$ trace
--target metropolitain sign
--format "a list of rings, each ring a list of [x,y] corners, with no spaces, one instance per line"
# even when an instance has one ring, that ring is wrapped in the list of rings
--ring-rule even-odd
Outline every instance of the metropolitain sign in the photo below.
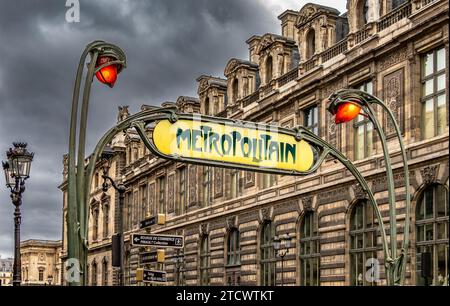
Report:
[[[292,131],[265,124],[257,124],[249,122],[236,122],[229,120],[203,116],[194,114],[188,119],[186,115],[174,122],[167,120],[160,120],[154,128],[152,137],[154,148],[161,157],[195,163],[210,165],[284,174],[302,174],[311,169],[314,163],[314,149],[307,141],[297,139]]]

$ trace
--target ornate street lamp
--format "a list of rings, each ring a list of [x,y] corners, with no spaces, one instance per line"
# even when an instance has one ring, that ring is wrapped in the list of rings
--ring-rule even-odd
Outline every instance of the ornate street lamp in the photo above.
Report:
[[[406,258],[409,245],[410,219],[410,190],[408,166],[406,153],[401,132],[394,115],[384,102],[374,96],[363,91],[350,89],[344,89],[331,94],[328,100],[329,104],[328,111],[335,116],[335,123],[344,123],[352,120],[360,114],[367,117],[373,123],[381,142],[385,162],[389,203],[390,227],[390,253],[384,262],[387,270],[387,281],[389,285],[398,285],[404,283],[407,259]],[[399,255],[397,255],[397,232],[396,209],[392,166],[386,139],[385,133],[377,118],[372,105],[379,105],[388,115],[395,129],[396,135],[398,139],[402,155],[404,175],[405,179],[406,207],[405,228],[404,232],[403,245]],[[385,250],[385,255],[388,248],[387,241],[383,240],[383,246]],[[382,224],[382,219],[378,221]]]
[[[112,44],[102,41],[95,41],[87,45],[81,56],[79,63],[74,87],[72,103],[69,140],[68,165],[68,213],[67,228],[68,250],[68,258],[72,260],[78,260],[80,265],[75,268],[80,270],[78,275],[69,280],[69,284],[85,284],[85,274],[87,263],[87,226],[88,218],[86,205],[88,196],[86,190],[90,190],[86,179],[85,158],[86,134],[90,92],[93,79],[95,74],[99,81],[111,87],[113,87],[117,79],[117,75],[126,67],[126,56],[122,49]],[[81,112],[78,119],[79,101],[84,68],[87,56],[90,55],[90,60],[83,90]],[[77,128],[79,128],[78,145],[76,145],[77,136],[76,138]],[[77,155],[74,154],[77,149],[78,151]]]
[[[280,236],[276,236],[274,239],[274,244],[275,254],[276,256],[281,258],[281,286],[284,286],[284,258],[287,254],[288,253],[291,246],[291,240],[292,238],[288,234]]]
[[[15,246],[14,251],[13,278],[13,286],[20,286],[21,282],[21,268],[20,245],[20,234],[21,214],[20,207],[22,203],[22,195],[25,190],[25,180],[29,178],[30,171],[34,153],[30,152],[26,149],[27,145],[26,143],[17,142],[13,143],[14,147],[9,149],[6,153],[8,161],[2,163],[5,175],[6,186],[10,189],[12,202],[15,207],[14,216],[15,229],[14,236],[15,237],[14,242]]]

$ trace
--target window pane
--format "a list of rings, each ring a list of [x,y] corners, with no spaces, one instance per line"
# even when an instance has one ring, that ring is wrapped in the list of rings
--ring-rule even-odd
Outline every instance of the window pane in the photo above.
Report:
[[[444,222],[440,222],[442,223],[437,223],[437,239],[445,239],[447,238],[447,234],[446,223]]]
[[[368,82],[366,85],[366,89],[365,91],[370,94],[373,94],[373,86],[372,82]]]
[[[423,96],[427,96],[433,94],[434,90],[433,89],[433,79],[430,79],[425,82],[423,86]]]
[[[357,128],[355,140],[355,157],[356,161],[358,159],[364,158],[364,125],[362,125]]]
[[[445,88],[446,75],[444,74],[442,74],[437,77],[437,91],[444,90]]]
[[[448,274],[448,246],[447,246],[443,244],[437,246],[437,277],[436,281],[437,281],[436,285],[440,286],[444,285],[444,282],[447,282],[446,286],[447,285],[448,285]]]
[[[425,219],[428,219],[433,217],[433,188],[428,188],[425,193]]]
[[[417,238],[416,236],[417,241],[424,241],[424,226],[420,225],[418,226],[417,227]]]
[[[434,240],[434,233],[433,224],[429,224],[425,225],[425,235],[426,241],[429,241]]]
[[[373,125],[372,123],[368,123],[367,126],[366,139],[367,143],[366,148],[367,146],[367,155],[364,157],[368,157],[372,155],[373,147],[373,137],[372,135]]]
[[[356,236],[357,242],[356,248],[361,249],[359,248],[363,248],[363,234],[359,234]]]
[[[433,53],[428,53],[424,58],[424,75],[425,77],[433,73],[434,60],[433,59]]]
[[[445,48],[442,48],[436,51],[437,64],[436,62],[437,70],[437,71],[441,70],[445,68],[445,58],[446,60],[445,52]]]
[[[440,135],[444,133],[446,125],[446,103],[445,94],[443,94],[437,97],[437,134]]]
[[[423,106],[423,137],[426,138],[430,138],[434,136],[434,112],[433,114],[434,107],[433,100],[431,99],[425,102]]]

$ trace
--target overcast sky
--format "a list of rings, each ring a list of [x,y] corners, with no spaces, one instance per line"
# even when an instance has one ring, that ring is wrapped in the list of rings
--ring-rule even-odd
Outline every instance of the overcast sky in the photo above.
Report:
[[[142,104],[158,105],[164,101],[175,101],[179,95],[196,95],[197,84],[195,79],[202,74],[223,76],[224,67],[231,57],[247,59],[248,52],[245,40],[255,34],[261,35],[268,32],[280,34],[280,24],[276,17],[286,9],[298,10],[309,1],[291,0],[102,0],[93,1],[80,0],[80,23],[68,23],[65,18],[66,14],[65,0],[0,0],[0,160],[5,160],[5,153],[13,141],[26,141],[35,155],[22,206],[22,239],[61,239],[61,218],[62,194],[57,188],[62,178],[62,156],[67,150],[71,98],[76,69],[82,50],[91,41],[101,39],[120,45],[127,54],[128,68],[120,75],[115,87],[111,89],[97,82],[93,83],[88,130],[88,154],[103,133],[115,123],[118,105],[129,105],[132,113],[136,112]],[[13,208],[1,174],[0,183],[0,255],[4,257],[13,255]],[[344,0],[312,0],[311,2],[335,7],[343,14],[346,5]]]

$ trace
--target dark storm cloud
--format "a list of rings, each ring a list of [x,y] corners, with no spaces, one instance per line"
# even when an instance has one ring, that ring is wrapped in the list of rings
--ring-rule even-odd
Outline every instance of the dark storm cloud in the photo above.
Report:
[[[24,198],[23,211],[22,239],[35,238],[57,239],[61,238],[61,214],[62,196],[57,187],[61,183],[62,155],[67,149],[68,122],[75,71],[83,48],[89,41],[101,39],[115,43],[124,48],[128,58],[128,67],[121,75],[113,90],[94,82],[91,98],[88,153],[104,131],[114,124],[118,105],[129,105],[134,113],[141,104],[159,104],[164,101],[173,101],[180,95],[197,95],[195,78],[202,74],[223,75],[223,70],[230,57],[247,57],[246,39],[255,34],[278,31],[278,20],[256,0],[224,0],[98,1],[80,1],[80,23],[67,23],[65,1],[0,0],[0,159],[4,159],[4,153],[14,140],[28,141],[30,150],[36,153]],[[13,208],[5,188],[0,186],[0,254],[12,254]]]

